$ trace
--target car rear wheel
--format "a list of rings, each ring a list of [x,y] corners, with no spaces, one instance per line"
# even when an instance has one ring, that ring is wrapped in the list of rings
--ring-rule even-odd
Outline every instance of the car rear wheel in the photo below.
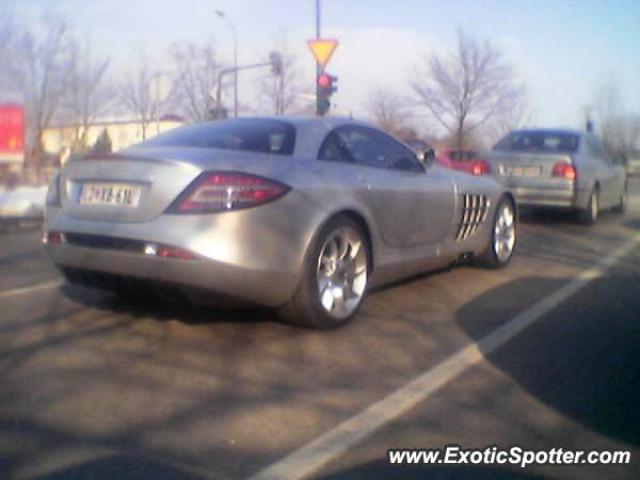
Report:
[[[322,227],[305,259],[303,277],[294,295],[281,309],[279,313],[284,320],[294,324],[317,329],[332,329],[346,324],[355,316],[365,296],[368,282],[370,248],[360,226],[346,216],[336,216]]]
[[[616,213],[623,213],[626,211],[627,201],[627,186],[626,183],[621,194],[619,204],[614,207],[613,210]]]
[[[476,261],[481,265],[490,268],[501,268],[506,266],[510,261],[514,253],[517,237],[517,221],[515,209],[513,202],[507,198],[502,198],[499,203],[495,211],[492,226],[492,232],[489,244],[485,252]]]
[[[597,219],[599,212],[599,198],[598,189],[594,188],[590,195],[588,204],[586,208],[579,211],[578,214],[578,218],[579,222],[585,225],[590,225],[594,223]]]

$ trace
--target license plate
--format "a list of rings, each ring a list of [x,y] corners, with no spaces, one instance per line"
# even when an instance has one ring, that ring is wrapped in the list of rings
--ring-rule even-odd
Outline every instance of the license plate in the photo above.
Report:
[[[506,166],[502,165],[500,169],[501,174],[505,176],[514,176],[529,177],[540,176],[542,172],[542,167],[538,166],[530,167],[518,167]]]
[[[142,187],[138,185],[111,183],[85,183],[82,187],[79,203],[87,205],[108,205],[128,207],[137,207],[140,201],[142,191]]]

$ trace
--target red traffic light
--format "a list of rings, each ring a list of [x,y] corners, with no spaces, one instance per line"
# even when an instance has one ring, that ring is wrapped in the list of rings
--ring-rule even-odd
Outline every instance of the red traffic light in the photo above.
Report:
[[[332,84],[332,80],[331,76],[325,73],[319,75],[317,81],[319,87],[325,88],[330,87]]]

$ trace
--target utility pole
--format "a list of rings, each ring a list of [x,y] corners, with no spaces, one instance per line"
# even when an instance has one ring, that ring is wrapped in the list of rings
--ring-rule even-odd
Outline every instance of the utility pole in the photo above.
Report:
[[[220,10],[216,10],[216,14],[227,23],[232,33],[233,39],[234,70],[234,117],[238,117],[238,59],[237,40],[237,36],[236,29],[234,25],[224,13],[224,12]]]

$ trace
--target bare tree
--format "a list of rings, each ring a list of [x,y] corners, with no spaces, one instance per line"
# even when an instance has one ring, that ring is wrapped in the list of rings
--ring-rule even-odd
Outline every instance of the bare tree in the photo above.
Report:
[[[60,107],[60,102],[66,87],[69,69],[69,61],[67,39],[67,30],[64,23],[48,19],[44,35],[38,38],[31,32],[24,33],[18,45],[21,60],[18,72],[27,116],[29,149],[31,159],[36,160],[43,154],[43,133],[50,125]]]
[[[501,51],[487,42],[481,43],[459,31],[457,51],[448,57],[433,56],[425,72],[417,72],[410,84],[420,101],[453,138],[458,147],[462,147],[469,135],[492,119],[511,111],[524,101],[524,88],[516,82],[511,66],[504,61]]]
[[[15,28],[12,17],[7,14],[0,16],[0,64],[4,66],[0,70],[0,91],[4,91],[12,87],[10,80],[13,63],[13,55],[11,55],[11,49],[15,36]]]
[[[64,101],[64,108],[74,128],[74,136],[72,146],[72,150],[81,152],[87,149],[88,135],[89,128],[93,125],[97,117],[105,112],[112,101],[114,92],[112,88],[105,84],[105,76],[109,63],[109,59],[98,59],[93,57],[89,43],[81,45],[77,38],[71,40],[70,51],[70,65],[67,86]]]
[[[511,108],[506,109],[494,118],[487,122],[486,128],[481,128],[478,136],[482,138],[476,143],[483,144],[487,147],[491,146],[501,139],[507,134],[512,131],[523,127],[530,123],[532,118],[532,114],[529,108],[526,99],[526,94],[523,92],[521,99],[513,103]]]
[[[397,95],[381,89],[378,89],[372,92],[366,105],[366,109],[375,124],[389,133],[397,135],[407,129],[407,121],[408,111],[406,103]]]
[[[277,116],[280,116],[293,111],[298,111],[301,106],[298,100],[301,93],[305,90],[302,79],[302,74],[298,58],[291,50],[286,40],[283,36],[280,40],[274,43],[274,50],[280,54],[282,61],[282,72],[278,75],[269,75],[261,72],[257,80],[258,85],[258,99],[259,103],[264,109]]]
[[[212,94],[215,90],[221,65],[217,59],[215,48],[211,45],[207,44],[201,46],[189,43],[174,45],[171,50],[171,56],[175,70],[175,76],[172,89],[171,101],[183,115],[194,121],[202,121],[208,119],[210,110],[216,105]]]
[[[119,85],[119,98],[124,108],[141,122],[142,130],[142,140],[146,139],[148,126],[154,115],[157,102],[152,98],[151,87],[154,75],[151,72],[146,62],[141,59],[136,69],[130,73],[128,78]]]
[[[617,86],[612,83],[601,88],[597,96],[596,101],[595,112],[599,120],[599,131],[606,149],[610,154],[615,156],[628,154],[629,152],[638,148],[640,139],[640,117],[632,115],[624,110],[621,103],[619,90]]]

